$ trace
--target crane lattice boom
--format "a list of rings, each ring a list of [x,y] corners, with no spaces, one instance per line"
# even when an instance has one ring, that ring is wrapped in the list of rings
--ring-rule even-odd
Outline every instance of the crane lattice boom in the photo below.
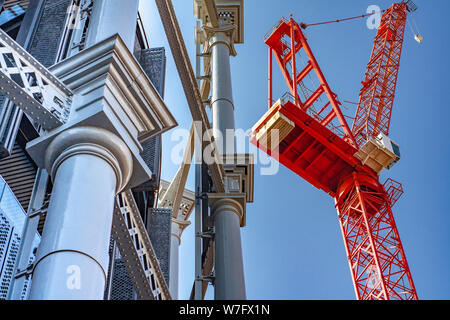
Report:
[[[352,131],[358,145],[361,146],[372,137],[376,137],[379,133],[383,133],[388,136],[399,68],[408,8],[406,3],[405,2],[394,4],[382,15],[381,23],[374,41],[373,49],[362,86],[359,102],[354,122],[353,123]]]

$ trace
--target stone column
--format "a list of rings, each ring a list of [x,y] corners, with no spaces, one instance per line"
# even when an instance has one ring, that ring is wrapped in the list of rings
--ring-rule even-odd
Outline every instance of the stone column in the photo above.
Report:
[[[77,127],[64,132],[57,136],[48,147],[45,154],[45,165],[53,180],[53,190],[42,238],[34,268],[33,281],[30,298],[39,300],[56,299],[103,299],[106,277],[109,259],[108,251],[115,195],[124,188],[130,179],[133,167],[131,154],[125,143],[117,136],[103,129],[91,127]]]

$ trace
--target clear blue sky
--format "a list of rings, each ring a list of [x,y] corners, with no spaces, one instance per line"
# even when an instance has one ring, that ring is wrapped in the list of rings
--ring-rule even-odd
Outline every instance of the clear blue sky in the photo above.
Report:
[[[420,299],[450,299],[450,211],[449,128],[450,110],[446,96],[449,91],[449,29],[447,25],[450,2],[445,0],[414,0],[420,8],[413,15],[424,39],[422,46],[415,42],[408,27],[406,32],[390,135],[401,147],[402,159],[393,169],[382,174],[381,180],[391,177],[403,183],[405,193],[393,210],[418,293]],[[354,299],[354,292],[333,199],[284,167],[275,176],[261,176],[257,166],[255,172],[255,202],[247,206],[247,226],[242,231],[242,235],[247,293],[248,299]],[[263,41],[264,34],[283,16],[288,17],[291,12],[297,21],[312,22],[343,18],[364,13],[370,4],[387,8],[394,1],[382,0],[351,0],[345,1],[323,0],[285,0],[281,1],[259,0],[245,0],[245,44],[237,46],[238,57],[232,59],[233,89],[236,108],[236,127],[248,130],[266,112],[267,90],[267,48]],[[356,102],[376,31],[367,29],[365,19],[355,21],[307,29],[309,43],[329,83],[341,99]],[[165,35],[153,1],[141,0],[141,13],[148,30],[150,46],[166,46],[168,60],[165,100],[181,127],[188,129],[192,120]],[[190,226],[184,233],[180,250],[180,299],[188,298],[194,277],[194,226]],[[174,5],[193,64],[195,59],[193,3],[188,0],[173,0]],[[178,168],[170,162],[171,148],[178,142],[171,139],[171,132],[164,135],[162,177],[170,181]],[[281,76],[275,88],[275,96],[287,91]],[[194,176],[192,170],[187,187],[193,190]],[[355,106],[348,105],[347,115],[353,115]],[[213,290],[210,286],[207,297],[212,298]]]

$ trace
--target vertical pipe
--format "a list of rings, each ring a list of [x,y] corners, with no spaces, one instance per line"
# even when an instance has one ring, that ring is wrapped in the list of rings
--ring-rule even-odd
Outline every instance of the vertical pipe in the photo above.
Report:
[[[194,132],[195,144],[195,234],[198,235],[202,232],[202,201],[201,197],[202,189],[202,165],[203,161],[202,152],[203,151],[201,135],[202,129],[197,123],[194,123],[195,128]],[[201,279],[202,273],[202,240],[199,236],[195,236],[195,265],[194,300],[202,300],[202,283]],[[196,29],[196,72],[197,83],[200,88],[200,68],[201,64],[200,57],[200,22],[197,22]]]
[[[202,224],[201,226],[202,218],[202,212],[201,189],[201,184],[202,164],[196,163],[195,168],[196,197],[195,202],[195,235],[196,233],[195,242],[195,272],[194,295],[194,300],[202,300],[202,282],[201,278],[202,274],[202,239],[198,236],[201,232]],[[199,153],[199,150],[195,151]]]
[[[242,216],[243,209],[236,201],[229,199],[221,199],[214,204],[212,209],[215,226],[215,300],[246,300],[246,292],[244,275],[243,260],[240,229],[240,220]]]
[[[22,240],[20,246],[19,255],[15,267],[15,273],[19,270],[24,270],[28,267],[31,254],[32,254],[34,240],[36,235],[40,218],[40,215],[32,217],[28,216],[35,210],[39,210],[42,206],[44,202],[49,176],[45,169],[38,169],[36,176],[28,210],[27,217],[22,235]],[[20,300],[21,298],[23,288],[25,283],[26,277],[20,277],[12,281],[8,294],[8,300]]]
[[[228,45],[230,41],[225,33],[221,32],[216,32],[211,40],[212,80],[212,94],[211,105],[213,117],[213,124],[214,134],[219,154],[234,153],[235,148],[234,133],[235,126],[234,115],[234,108],[232,92],[232,87],[230,65],[230,49]]]

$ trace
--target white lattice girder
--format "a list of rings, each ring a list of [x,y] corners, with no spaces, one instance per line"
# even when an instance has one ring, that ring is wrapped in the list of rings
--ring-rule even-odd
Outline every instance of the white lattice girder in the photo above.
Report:
[[[65,123],[69,117],[70,111],[71,100],[73,93],[56,77],[11,38],[0,28],[0,92],[4,95],[20,108],[45,130],[55,129]]]

